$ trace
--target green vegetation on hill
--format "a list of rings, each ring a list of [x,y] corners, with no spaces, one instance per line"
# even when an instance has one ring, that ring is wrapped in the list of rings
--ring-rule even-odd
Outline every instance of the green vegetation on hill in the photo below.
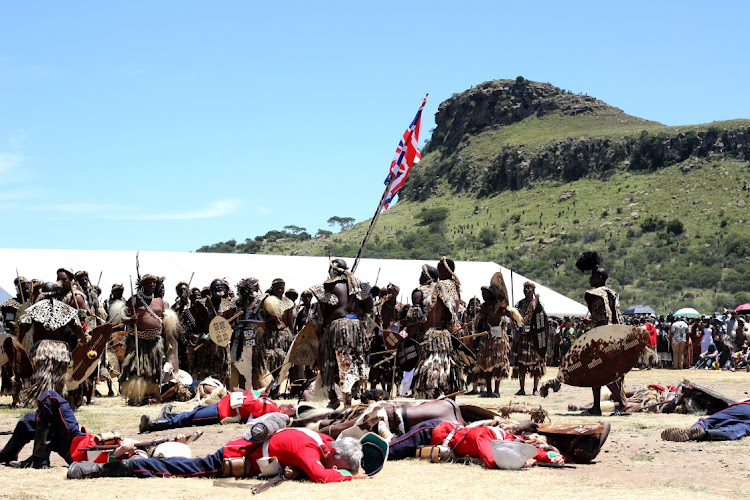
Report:
[[[420,163],[406,184],[404,198],[380,217],[364,257],[436,260],[443,254],[458,260],[492,260],[579,300],[587,286],[587,279],[573,265],[581,250],[596,249],[602,253],[623,307],[637,303],[649,304],[662,314],[687,305],[708,312],[750,301],[750,216],[745,205],[750,197],[750,120],[741,120],[671,128],[631,116],[590,97],[567,93],[548,84],[504,80],[484,83],[441,104],[436,120],[438,125]],[[246,251],[292,255],[334,255],[353,258],[368,225],[366,221],[334,235],[319,231],[317,238],[278,234],[253,239],[253,249],[218,244],[202,247],[201,251]]]

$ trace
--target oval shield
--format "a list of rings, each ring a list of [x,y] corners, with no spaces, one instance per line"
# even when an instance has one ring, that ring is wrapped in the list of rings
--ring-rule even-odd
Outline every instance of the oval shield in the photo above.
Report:
[[[396,362],[399,368],[405,372],[413,370],[417,365],[420,359],[420,347],[418,342],[412,338],[408,337],[400,342],[396,352],[397,361]]]
[[[209,324],[209,335],[212,341],[218,346],[225,347],[229,345],[232,334],[232,328],[228,320],[220,316],[215,316]]]

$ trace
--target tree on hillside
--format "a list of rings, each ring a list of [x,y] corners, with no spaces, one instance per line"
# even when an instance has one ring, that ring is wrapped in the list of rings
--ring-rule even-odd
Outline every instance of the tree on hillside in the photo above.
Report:
[[[321,238],[326,238],[332,235],[333,233],[330,231],[322,229],[319,229],[316,234],[316,237]]]
[[[284,230],[289,232],[295,235],[298,235],[306,231],[306,228],[297,226],[295,225],[288,225],[283,227]]]
[[[341,231],[350,229],[354,226],[355,219],[350,217],[346,217],[332,216],[326,221],[330,226],[334,226],[338,225]]]

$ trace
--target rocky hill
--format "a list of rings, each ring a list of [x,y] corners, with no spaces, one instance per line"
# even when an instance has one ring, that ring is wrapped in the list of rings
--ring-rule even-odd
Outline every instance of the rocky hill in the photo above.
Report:
[[[592,97],[565,91],[548,84],[519,79],[484,82],[441,103],[436,118],[437,125],[402,193],[402,199],[381,217],[365,256],[434,260],[445,254],[461,260],[493,260],[578,299],[588,283],[572,265],[581,250],[596,249],[603,253],[624,307],[636,302],[648,304],[663,313],[685,305],[708,311],[750,301],[750,234],[746,204],[750,195],[750,119],[672,127],[635,117]],[[367,225],[366,221],[347,231],[315,238],[277,232],[238,244],[217,243],[199,251],[246,251],[257,253],[354,256]]]

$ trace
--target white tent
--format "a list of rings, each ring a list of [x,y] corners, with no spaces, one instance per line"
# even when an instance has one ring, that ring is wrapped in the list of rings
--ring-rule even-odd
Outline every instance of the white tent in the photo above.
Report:
[[[142,251],[140,255],[140,271],[166,277],[167,299],[170,303],[175,299],[174,286],[180,281],[189,281],[193,272],[192,286],[205,287],[215,278],[226,278],[232,286],[244,277],[256,277],[264,290],[276,278],[285,279],[287,288],[293,288],[300,292],[310,286],[322,282],[327,276],[328,258],[320,257],[238,254]],[[124,283],[125,295],[129,295],[129,275],[135,280],[135,251],[0,249],[0,286],[12,292],[17,271],[26,278],[37,278],[47,281],[56,279],[55,270],[63,267],[76,271],[87,270],[92,283],[96,284],[101,274],[102,299],[107,298],[113,283]],[[362,259],[356,272],[357,276],[364,281],[382,286],[392,282],[401,288],[401,302],[410,302],[410,291],[416,287],[424,260]],[[522,285],[527,278],[511,271],[492,262],[457,261],[456,272],[462,283],[461,296],[465,301],[474,296],[481,297],[480,287],[489,285],[490,278],[496,271],[502,271],[509,292],[516,303],[523,296]],[[536,282],[541,302],[550,316],[584,316],[587,312],[587,307]],[[351,267],[354,259],[346,259]]]

